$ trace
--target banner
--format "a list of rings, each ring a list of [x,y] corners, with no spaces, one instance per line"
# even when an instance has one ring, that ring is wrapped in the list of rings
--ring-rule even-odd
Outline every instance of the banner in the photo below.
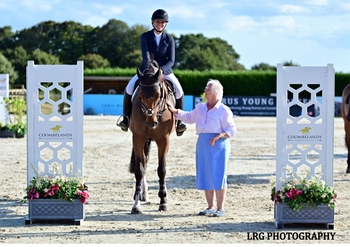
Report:
[[[222,103],[228,106],[232,111],[234,115],[241,116],[276,116],[276,97],[254,96],[223,96]],[[204,101],[199,95],[194,98],[194,106]]]

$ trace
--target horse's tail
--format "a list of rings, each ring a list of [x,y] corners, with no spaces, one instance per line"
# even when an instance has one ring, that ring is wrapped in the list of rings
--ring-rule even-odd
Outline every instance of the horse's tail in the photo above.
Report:
[[[146,164],[148,163],[149,155],[151,147],[151,140],[153,139],[147,139],[145,143],[144,149],[144,153],[146,158]]]
[[[149,155],[151,147],[151,143],[152,139],[147,139],[144,146],[144,153],[146,160],[146,165],[147,165],[149,157]],[[135,154],[134,149],[132,149],[132,153],[129,165],[129,172],[133,174],[135,173],[136,162],[135,161]],[[143,168],[146,169],[146,167]]]

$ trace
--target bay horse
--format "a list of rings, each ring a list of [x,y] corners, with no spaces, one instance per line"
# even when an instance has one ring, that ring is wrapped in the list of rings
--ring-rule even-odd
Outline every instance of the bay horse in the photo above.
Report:
[[[343,90],[342,94],[341,113],[344,122],[345,138],[345,143],[348,150],[347,159],[347,166],[346,173],[350,173],[350,110],[349,106],[350,96],[350,84],[348,84]]]
[[[139,84],[135,91],[132,101],[132,109],[129,127],[132,133],[132,139],[133,147],[129,167],[129,171],[135,175],[136,183],[136,187],[134,195],[134,204],[131,211],[132,214],[141,214],[140,205],[140,201],[148,201],[148,188],[146,178],[146,170],[151,146],[151,142],[156,142],[158,149],[158,167],[157,171],[159,179],[159,187],[158,196],[160,199],[159,211],[167,211],[167,193],[165,181],[166,171],[166,156],[169,150],[170,144],[170,135],[175,129],[175,116],[167,109],[167,99],[175,105],[174,91],[167,87],[172,87],[172,83],[167,84],[160,68],[158,64],[155,60],[151,60],[146,70],[142,72],[137,68],[137,73],[139,80]]]

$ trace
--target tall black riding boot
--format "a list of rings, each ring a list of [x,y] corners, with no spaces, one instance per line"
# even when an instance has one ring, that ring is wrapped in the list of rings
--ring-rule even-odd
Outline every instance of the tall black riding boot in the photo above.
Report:
[[[124,91],[123,106],[123,120],[119,123],[117,123],[117,126],[121,128],[123,131],[127,132],[129,127],[130,119],[131,114],[132,106],[131,100],[132,96],[125,92]]]
[[[177,124],[176,129],[177,136],[181,136],[187,128],[185,124],[180,120],[177,120]],[[184,94],[180,99],[176,99],[176,103],[175,108],[183,110],[184,108]]]

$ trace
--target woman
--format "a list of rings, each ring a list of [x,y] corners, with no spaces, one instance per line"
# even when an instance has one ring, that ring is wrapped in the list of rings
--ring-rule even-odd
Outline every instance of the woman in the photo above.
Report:
[[[230,156],[231,148],[229,138],[236,134],[236,127],[233,118],[233,114],[230,108],[222,103],[223,87],[219,81],[210,79],[204,89],[205,93],[206,102],[197,105],[195,109],[188,112],[175,108],[168,102],[168,109],[175,114],[176,118],[190,124],[196,123],[196,133],[198,136],[196,147],[196,187],[200,190],[204,190],[207,203],[207,208],[203,211],[199,212],[199,215],[226,216],[224,206],[227,190],[227,164]],[[216,209],[215,206],[215,196],[216,198]]]
[[[173,73],[172,67],[175,61],[175,43],[172,36],[164,32],[166,26],[169,20],[168,13],[160,8],[153,13],[152,18],[151,17],[153,29],[142,34],[140,39],[142,55],[143,60],[139,70],[143,72],[152,56],[158,63],[165,78],[169,80],[173,83],[175,89],[176,107],[182,109],[184,106],[184,93],[180,83]],[[129,82],[125,90],[123,104],[123,120],[117,124],[123,131],[127,131],[129,126],[129,121],[131,113],[131,99],[138,76],[136,74]],[[177,122],[176,131],[178,136],[181,136],[186,129],[186,126],[181,120]]]

